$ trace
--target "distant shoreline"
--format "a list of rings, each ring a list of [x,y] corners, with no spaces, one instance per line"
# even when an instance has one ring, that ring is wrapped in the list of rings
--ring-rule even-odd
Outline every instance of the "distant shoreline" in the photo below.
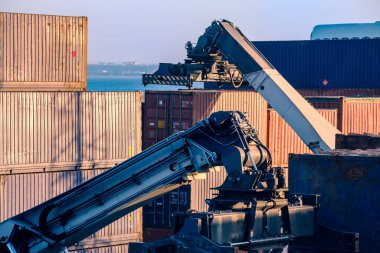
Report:
[[[142,78],[142,73],[141,75],[135,74],[126,74],[124,75],[88,75],[88,78],[97,78],[101,77],[108,78],[121,78],[125,77],[132,78]]]

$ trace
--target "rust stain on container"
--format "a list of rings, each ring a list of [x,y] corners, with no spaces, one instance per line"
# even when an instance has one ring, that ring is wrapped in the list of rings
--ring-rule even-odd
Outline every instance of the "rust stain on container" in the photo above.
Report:
[[[0,12],[0,90],[5,91],[25,91],[29,90],[38,91],[85,91],[87,87],[87,17],[76,17],[43,15],[10,13]]]
[[[282,118],[278,113],[271,109],[269,112],[268,134],[269,140],[268,147],[272,155],[272,164],[275,166],[283,166],[287,167],[288,161],[288,157],[289,153],[301,154],[304,153],[311,153],[310,149],[304,144],[300,138],[288,124]],[[318,109],[318,112],[325,118],[333,125],[337,128],[338,112],[336,109]]]
[[[122,160],[135,154],[141,150],[141,112],[142,92],[67,92],[63,93],[57,92],[46,92],[42,93],[30,92],[0,92],[0,171],[13,166],[13,174],[24,166],[38,168],[37,163],[42,168],[51,167],[57,165],[62,167],[65,163],[71,166],[74,161],[78,169],[84,164],[93,164],[102,168],[102,163],[118,163]]]

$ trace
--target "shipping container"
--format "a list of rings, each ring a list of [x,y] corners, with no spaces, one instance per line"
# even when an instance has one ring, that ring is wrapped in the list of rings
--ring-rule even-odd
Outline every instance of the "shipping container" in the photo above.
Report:
[[[85,91],[87,87],[87,17],[76,17],[44,15],[10,13],[0,12],[0,91]]]
[[[343,134],[354,133],[362,134],[366,133],[375,134],[380,134],[380,126],[379,122],[380,118],[380,97],[307,97],[307,99],[314,107],[319,108],[329,108],[338,110],[338,122],[337,127]]]
[[[193,93],[182,91],[148,91],[145,93],[144,114],[144,133],[143,148],[145,149],[179,131],[188,129],[193,123]]]
[[[0,222],[30,208],[78,185],[136,154],[141,152],[141,121],[142,115],[141,110],[142,92],[16,92],[0,92]],[[124,253],[129,242],[142,240],[142,210],[138,209],[92,235],[69,249],[73,251],[84,252],[115,252],[119,250]]]
[[[144,228],[171,228],[173,225],[173,214],[180,212],[182,213],[187,212],[190,208],[190,202],[191,204],[190,195],[190,185],[186,185],[178,188],[172,191],[144,206],[144,211],[143,220]]]
[[[0,222],[29,209],[70,189],[105,171],[105,169],[66,171],[59,171],[59,168],[56,172],[34,173],[10,175],[0,175]],[[117,238],[117,246],[123,242],[126,244],[131,241],[140,241],[142,237],[142,210],[138,209],[114,222],[77,244],[78,248],[95,248],[114,245]]]
[[[360,252],[377,252],[380,247],[380,239],[379,226],[380,216],[379,211],[380,195],[378,194],[380,190],[380,155],[378,151],[335,151],[329,154],[317,155],[290,155],[289,164],[289,190],[294,193],[313,194],[322,194],[319,198],[320,206],[318,209],[318,221],[325,226],[342,231],[353,232],[359,233],[359,242]]]
[[[70,170],[82,168],[103,168],[116,164],[137,153],[141,150],[141,111],[142,93],[138,92],[38,92],[0,92],[0,173],[24,173],[48,171],[64,167]]]
[[[342,100],[341,111],[342,111],[341,120],[341,130],[343,134],[354,133],[362,134],[365,133],[376,134],[380,134],[380,98],[369,97],[367,98],[351,98],[347,97]]]
[[[299,154],[308,153],[312,153],[311,151],[304,143],[298,135],[285,121],[277,112],[272,109],[270,109],[268,113],[268,147],[271,153],[272,157],[272,165],[277,166],[287,167],[288,163],[288,157],[290,153]],[[317,109],[320,114],[326,119],[334,126],[337,127],[338,113],[337,109]]]
[[[380,40],[370,40],[316,40],[294,41],[255,41],[253,43],[268,60],[284,77],[295,89],[380,89],[380,63],[378,59],[380,58]]]
[[[250,122],[257,131],[262,142],[266,145],[267,137],[267,110],[268,106],[266,102],[258,93],[251,91],[223,91],[187,90],[185,91],[148,91],[145,93],[143,142],[144,149],[148,147],[176,132],[187,129],[200,120],[208,117],[212,113],[218,111],[239,110],[246,114]],[[216,187],[222,184],[226,176],[224,169],[222,167],[219,172],[213,173],[209,173],[206,180],[196,180],[191,183],[190,191],[180,190],[180,192],[186,192],[190,195],[186,198],[190,199],[189,208],[200,211],[207,211],[207,206],[205,200],[212,197],[214,190],[210,190],[210,187]],[[171,198],[170,193],[169,194],[152,202],[149,207],[144,207],[143,212],[145,216],[155,217],[157,225],[160,221],[162,226],[152,225],[152,219],[149,223],[144,219],[144,228],[151,227],[169,228],[171,224],[170,217],[174,210],[169,210],[166,206]],[[157,217],[162,217],[161,222]]]

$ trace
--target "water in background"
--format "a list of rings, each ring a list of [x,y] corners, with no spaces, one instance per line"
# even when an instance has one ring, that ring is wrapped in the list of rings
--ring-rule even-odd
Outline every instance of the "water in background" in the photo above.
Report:
[[[142,83],[142,76],[88,76],[88,91],[133,91],[156,90],[170,90],[187,89],[187,87],[183,86],[156,85],[152,85],[144,86]],[[196,88],[203,88],[203,83],[195,83],[193,87]]]

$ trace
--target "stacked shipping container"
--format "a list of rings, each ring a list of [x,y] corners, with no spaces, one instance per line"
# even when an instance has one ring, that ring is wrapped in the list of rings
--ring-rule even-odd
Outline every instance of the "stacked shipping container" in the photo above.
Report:
[[[246,92],[238,91],[198,91],[174,91],[176,92],[147,91],[145,95],[145,101],[144,112],[145,116],[144,129],[144,149],[176,132],[187,129],[200,120],[207,117],[213,112],[223,110],[239,110],[246,113],[250,121],[258,132],[261,139],[265,144],[267,137],[267,104],[259,94],[251,91]],[[207,180],[196,180],[189,186],[182,187],[152,202],[151,204],[144,207],[144,227],[150,229],[144,232],[147,236],[155,233],[157,229],[168,228],[171,226],[171,216],[173,212],[180,211],[185,211],[190,208],[202,211],[206,211],[207,207],[205,203],[205,198],[211,198],[213,192],[209,187],[221,185],[225,178],[225,173],[223,168],[219,173],[212,173],[207,176]],[[151,236],[148,236],[144,238],[148,241]]]
[[[81,183],[101,173],[107,169],[141,151],[141,112],[142,94],[138,92],[110,92],[106,93],[90,92],[0,92],[0,222],[76,186]],[[92,252],[102,252],[107,249],[113,251],[113,248],[127,247],[128,242],[141,240],[142,234],[142,211],[139,209],[102,229],[70,249],[73,250],[88,250]]]
[[[25,14],[7,13],[0,13],[0,90],[5,91],[82,91],[86,90],[87,82],[87,17],[75,17]]]
[[[343,92],[347,89],[380,89],[380,64],[378,60],[380,57],[380,40],[376,39],[365,39],[361,40],[316,40],[294,41],[257,41],[253,43],[260,51],[294,88],[299,89],[321,89],[323,90],[336,89],[335,92]],[[349,94],[336,94],[342,96]],[[359,91],[364,92],[365,90]]]

